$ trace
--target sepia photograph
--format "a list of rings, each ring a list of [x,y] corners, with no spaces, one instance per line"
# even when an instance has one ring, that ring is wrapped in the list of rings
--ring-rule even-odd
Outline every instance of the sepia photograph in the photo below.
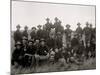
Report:
[[[90,70],[96,69],[96,6],[94,5],[85,5],[77,4],[57,3],[47,2],[27,1],[22,1],[12,0],[11,3],[11,51],[11,75],[20,74],[42,73],[53,72],[71,71]]]

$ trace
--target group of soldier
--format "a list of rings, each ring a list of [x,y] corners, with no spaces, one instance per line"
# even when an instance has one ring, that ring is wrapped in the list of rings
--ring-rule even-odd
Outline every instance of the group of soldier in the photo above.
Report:
[[[88,24],[90,23],[86,22],[86,25],[87,26],[82,29],[80,23],[77,23],[78,28],[74,31],[73,32],[70,28],[71,25],[67,24],[66,27],[65,31],[63,27],[61,24],[62,22],[56,17],[55,16],[55,20],[54,24],[51,23],[49,18],[46,19],[47,23],[46,24],[42,26],[43,25],[38,25],[36,29],[36,27],[32,27],[30,34],[28,31],[28,27],[26,25],[23,32],[20,31],[21,26],[19,25],[16,26],[17,30],[14,32],[14,36],[15,46],[14,50],[12,54],[12,65],[19,65],[23,67],[27,67],[40,65],[45,63],[50,64],[54,64],[59,62],[60,63],[75,63],[77,64],[84,61],[84,59],[86,60],[90,58],[95,58],[95,53],[96,39],[96,35],[95,28],[92,27],[92,24]],[[64,35],[65,35],[65,39],[66,45],[64,45],[63,40]]]

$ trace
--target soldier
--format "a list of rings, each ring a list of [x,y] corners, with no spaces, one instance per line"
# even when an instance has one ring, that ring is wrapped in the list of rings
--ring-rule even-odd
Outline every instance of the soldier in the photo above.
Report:
[[[70,29],[70,25],[68,23],[66,26],[67,30],[66,28],[65,30],[66,42],[66,47],[68,45],[71,40],[71,36],[72,30]]]
[[[39,49],[37,52],[37,55],[39,55],[39,65],[46,64],[46,61],[49,57],[49,53],[47,45],[45,44],[45,40],[43,39],[41,39]]]
[[[47,31],[45,26],[43,26],[43,29],[41,35],[43,39],[47,40],[49,37],[49,31]]]
[[[35,50],[33,46],[33,40],[29,40],[28,42],[28,46],[26,52],[25,53],[24,62],[25,60],[24,64],[25,62],[25,67],[30,67],[32,63],[32,58],[34,58]],[[34,60],[33,59],[33,61],[34,61]]]
[[[62,40],[62,36],[61,32],[57,32],[56,41],[56,47],[59,48],[57,49],[62,48],[62,44],[63,44]]]
[[[55,28],[55,31],[56,33],[59,32],[63,33],[64,29],[61,24],[61,21],[59,19],[58,24]]]
[[[17,29],[14,33],[14,38],[15,44],[18,40],[19,41],[21,42],[22,38],[22,34],[20,30],[20,26],[19,23],[16,27]]]
[[[21,67],[23,63],[23,54],[21,46],[22,46],[21,42],[17,41],[15,45],[15,49],[13,53],[12,52],[12,57],[11,64],[16,66],[20,65]]]
[[[24,28],[23,34],[22,32],[23,37],[26,36],[24,37],[28,38],[28,27],[26,25]]]
[[[32,40],[33,38],[35,40],[37,35],[36,32],[36,27],[32,27],[32,30],[30,34]]]
[[[79,26],[82,24],[78,23],[77,22],[77,26],[78,26],[76,30],[76,32],[78,36],[79,40],[82,36],[82,32],[83,32],[81,27]]]
[[[90,41],[91,35],[91,31],[89,27],[89,23],[87,22],[86,21],[86,26],[83,30],[84,36],[85,34],[85,43],[87,46],[87,41]]]
[[[53,26],[56,30],[57,25],[58,27],[59,21],[57,17],[55,17],[54,21],[55,19],[55,22]]]
[[[56,40],[54,34],[53,34],[49,36],[51,38],[48,38],[46,43],[49,49],[55,49],[56,45]]]
[[[48,18],[46,19],[47,23],[46,24],[45,23],[46,31],[50,31],[52,27],[52,23],[48,22],[51,20]]]
[[[43,26],[39,25],[36,27],[38,27],[37,34],[37,38],[40,39],[42,38],[42,31],[41,27]]]

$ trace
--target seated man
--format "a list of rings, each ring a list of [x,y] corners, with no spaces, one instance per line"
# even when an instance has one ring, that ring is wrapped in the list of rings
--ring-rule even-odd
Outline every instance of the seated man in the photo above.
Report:
[[[48,48],[45,44],[45,40],[43,39],[41,39],[39,48],[38,49],[37,54],[35,56],[37,62],[37,66],[39,62],[39,65],[41,65],[43,60],[45,63],[46,61],[49,57]]]
[[[26,51],[25,54],[25,59],[24,57],[25,61],[25,65],[26,67],[30,67],[33,62],[32,63],[32,58],[34,58],[35,51],[36,51],[33,46],[33,41],[31,40],[28,41],[28,46]]]
[[[21,46],[22,44],[19,42],[18,41],[15,45],[15,49],[12,55],[12,57],[11,64],[17,66],[15,67],[19,66],[17,65],[22,66],[23,62],[22,64],[23,60],[23,54]]]

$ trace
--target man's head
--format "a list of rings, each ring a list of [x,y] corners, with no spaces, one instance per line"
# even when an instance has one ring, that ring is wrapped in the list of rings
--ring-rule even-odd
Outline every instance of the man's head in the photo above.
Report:
[[[79,28],[81,24],[80,23],[79,21],[77,24],[77,25]]]
[[[40,42],[43,47],[45,44],[45,40],[43,39],[42,38]]]
[[[56,16],[54,20],[56,21],[54,22],[58,22],[58,18]]]
[[[21,26],[19,24],[16,26],[17,30],[20,30]]]
[[[66,28],[69,29],[70,27],[69,23],[68,25],[67,23]]]
[[[37,39],[36,38],[35,43],[39,43],[39,39]]]
[[[33,44],[33,40],[29,40],[28,43],[29,46],[32,46]]]
[[[25,25],[24,30],[26,30],[27,32],[28,28],[27,25],[26,27]]]
[[[24,36],[22,39],[22,43],[25,44],[27,43],[28,39],[28,38]]]
[[[89,27],[89,23],[87,21],[86,23],[86,27]]]
[[[46,18],[46,20],[49,24],[50,19],[48,18]]]
[[[17,50],[21,49],[21,42],[18,41],[15,45],[16,49],[19,49]]]
[[[37,29],[41,29],[42,26],[40,25],[36,26],[39,28]]]
[[[36,27],[32,27],[32,30],[35,31],[36,31]]]
[[[90,24],[90,28],[92,28],[92,26],[94,25]]]

